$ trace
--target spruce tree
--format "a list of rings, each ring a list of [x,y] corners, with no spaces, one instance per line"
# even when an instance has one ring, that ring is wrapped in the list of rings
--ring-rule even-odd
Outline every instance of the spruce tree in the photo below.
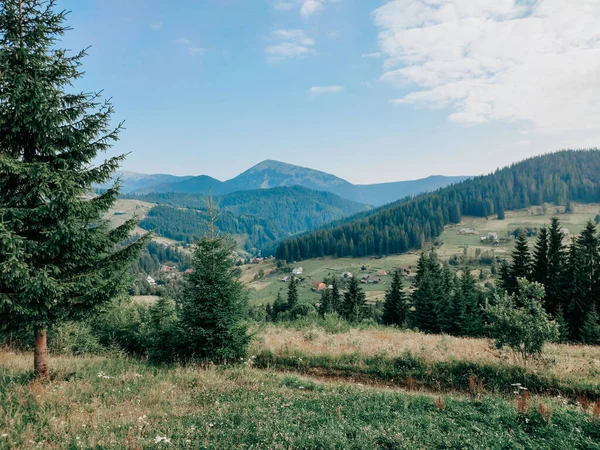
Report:
[[[341,316],[343,313],[342,309],[343,305],[343,299],[341,293],[340,295],[340,290],[338,282],[336,277],[334,276],[331,282],[332,289],[331,290],[331,302],[333,310]]]
[[[319,313],[323,318],[327,314],[331,313],[335,311],[332,300],[332,292],[328,287],[322,291],[321,295],[321,299],[319,307]]]
[[[366,307],[366,296],[360,287],[358,280],[354,276],[350,281],[348,289],[344,294],[343,305],[342,309],[343,311],[342,317],[350,322],[358,322],[365,318],[367,312]]]
[[[287,298],[287,302],[286,309],[287,311],[291,311],[298,303],[298,299],[299,299],[298,295],[297,286],[298,282],[296,277],[292,276],[289,282]]]
[[[600,318],[594,306],[586,316],[584,323],[582,325],[580,332],[581,340],[584,344],[591,345],[596,345],[600,344]]]
[[[430,258],[426,254],[422,254],[418,263],[418,267],[417,276],[415,280],[415,290],[412,296],[412,305],[415,309],[411,315],[411,326],[419,328],[422,331],[428,333],[437,333],[441,329],[438,316],[439,304],[442,300],[442,273],[439,263],[433,254]]]
[[[281,313],[286,311],[286,304],[284,301],[280,292],[278,292],[272,308],[272,317],[273,321],[276,321]]]
[[[558,343],[564,343],[568,342],[570,333],[569,331],[569,327],[565,319],[562,307],[560,305],[555,317],[555,321],[558,327]]]
[[[382,319],[384,324],[389,325],[395,325],[399,327],[405,323],[408,312],[408,307],[403,289],[403,285],[399,269],[394,274],[390,287],[386,293],[383,309],[383,315]]]
[[[485,301],[485,297],[472,274],[470,269],[466,268],[458,282],[457,296],[462,300],[456,302],[457,306],[456,316],[457,324],[455,328],[459,335],[466,336],[481,336],[484,332],[485,327],[482,316],[482,307]]]
[[[520,277],[529,280],[531,277],[531,256],[529,250],[527,238],[524,233],[519,233],[518,238],[517,236],[515,247],[512,253],[512,261],[509,273],[510,275],[508,289],[508,293],[517,293],[519,285],[517,281]]]
[[[247,313],[247,294],[240,280],[240,272],[234,256],[235,242],[227,236],[216,236],[212,235],[201,238],[195,245],[191,265],[193,272],[187,276],[183,292],[179,300],[181,313],[181,325],[186,336],[187,357],[204,361],[218,362],[236,361],[245,356],[249,339],[244,321]]]
[[[118,183],[94,198],[89,197],[94,185],[107,182],[125,156],[110,158],[97,166],[93,165],[99,153],[107,150],[118,137],[121,126],[111,127],[112,105],[100,100],[101,94],[75,93],[71,85],[83,75],[81,67],[85,51],[73,54],[58,47],[58,41],[67,30],[65,12],[56,12],[56,1],[52,0],[3,1],[0,11],[0,199],[0,327],[32,330],[35,337],[34,370],[39,377],[49,377],[49,361],[46,338],[48,329],[63,321],[87,317],[94,307],[111,299],[122,290],[128,267],[138,257],[149,236],[130,242],[129,235],[137,223],[132,219],[114,230],[103,217],[119,195]]]
[[[583,264],[580,248],[576,239],[568,249],[568,261],[565,273],[565,278],[566,282],[560,287],[564,288],[564,293],[561,292],[561,297],[567,296],[569,300],[568,307],[568,320],[571,340],[580,340],[580,331],[586,315],[589,310],[587,302],[586,281],[582,270]],[[557,314],[564,309],[560,303],[557,308]]]
[[[542,227],[539,232],[536,241],[533,252],[532,277],[533,281],[540,283],[546,286],[548,278],[548,230],[546,227]]]
[[[546,298],[545,307],[551,314],[555,314],[561,304],[565,307],[565,299],[563,294],[565,290],[565,280],[566,260],[565,247],[563,243],[563,235],[561,226],[558,218],[553,217],[548,232],[548,265],[546,290]]]

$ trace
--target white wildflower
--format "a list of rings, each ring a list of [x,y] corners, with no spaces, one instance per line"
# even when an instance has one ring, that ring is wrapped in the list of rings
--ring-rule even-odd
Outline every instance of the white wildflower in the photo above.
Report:
[[[0,436],[4,438],[8,437],[8,434],[7,433],[4,433]]]
[[[170,439],[166,437],[162,437],[157,435],[154,440],[155,443],[157,444],[162,442],[168,444],[172,443]]]

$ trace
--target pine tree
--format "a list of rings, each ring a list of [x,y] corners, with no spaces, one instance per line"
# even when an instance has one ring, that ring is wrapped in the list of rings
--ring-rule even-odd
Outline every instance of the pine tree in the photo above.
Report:
[[[87,317],[95,306],[107,301],[121,292],[129,265],[136,260],[149,237],[132,242],[127,238],[137,223],[132,220],[113,230],[103,217],[119,195],[119,183],[93,199],[88,197],[93,185],[107,182],[125,156],[113,157],[98,166],[93,166],[96,157],[118,139],[120,127],[111,128],[112,105],[100,101],[100,94],[74,93],[71,85],[82,76],[81,66],[85,51],[71,55],[57,46],[57,41],[67,30],[64,12],[55,12],[56,2],[52,0],[4,1],[0,10],[0,136],[0,327],[32,330],[35,337],[34,368],[36,375],[47,378],[49,374],[49,360],[46,341],[47,329],[63,321]]]
[[[555,321],[558,327],[558,343],[564,343],[568,342],[570,333],[569,331],[569,327],[565,319],[563,311],[561,306],[560,306],[555,317]]]
[[[456,313],[457,319],[457,325],[456,330],[460,336],[481,336],[484,332],[484,324],[482,314],[482,307],[485,301],[485,297],[472,274],[469,268],[465,268],[462,276],[458,282],[457,297],[461,297],[461,301],[457,303],[459,307]]]
[[[415,290],[412,296],[412,304],[414,311],[411,316],[411,325],[420,329],[421,331],[429,333],[437,333],[441,329],[438,316],[439,304],[442,300],[441,268],[435,256],[428,257],[423,253],[419,259],[418,266],[417,275],[415,279]]]
[[[287,298],[287,302],[286,309],[287,311],[291,311],[298,303],[298,299],[299,299],[298,295],[297,286],[298,282],[296,277],[292,276],[289,282]]]
[[[354,276],[350,281],[348,289],[344,294],[343,307],[343,312],[342,317],[350,322],[358,322],[365,318],[367,312],[366,309],[366,296],[360,287],[357,279]]]
[[[247,295],[240,278],[240,270],[235,264],[234,250],[236,244],[227,236],[216,236],[212,235],[201,238],[195,245],[191,266],[195,270],[188,275],[180,300],[181,324],[186,336],[187,356],[193,359],[216,362],[236,361],[245,356],[249,339],[244,321],[247,313]]]
[[[581,340],[584,344],[591,345],[596,345],[600,344],[600,318],[594,306],[586,316],[585,320],[581,328],[580,332]]]
[[[406,301],[406,297],[403,291],[403,285],[399,269],[394,274],[390,287],[386,293],[383,309],[383,324],[390,325],[402,326],[406,320],[408,312],[408,306]]]
[[[565,247],[563,243],[563,235],[561,226],[558,218],[553,217],[548,232],[548,263],[546,291],[546,298],[545,307],[551,314],[555,314],[561,304],[565,307],[565,301],[564,296],[566,279],[565,281],[566,260]]]
[[[322,291],[321,295],[321,299],[319,307],[319,313],[323,318],[327,314],[331,313],[335,311],[332,300],[332,292],[328,287]]]
[[[529,250],[527,238],[524,233],[520,233],[516,240],[515,248],[512,254],[512,262],[510,266],[509,293],[518,293],[518,284],[517,280],[520,278],[530,280],[531,276],[531,256]]]
[[[272,317],[273,321],[276,321],[280,314],[286,310],[286,304],[283,299],[280,292],[278,292],[275,300],[273,304],[273,305]]]
[[[580,333],[581,327],[585,319],[586,314],[589,309],[587,306],[586,281],[582,270],[583,264],[580,248],[576,239],[569,248],[568,255],[568,262],[565,273],[566,282],[561,286],[565,292],[561,292],[561,298],[566,296],[569,300],[568,309],[568,320],[571,339],[576,340],[580,339]],[[563,309],[560,303],[557,308],[557,312]]]
[[[334,276],[331,282],[332,289],[331,290],[331,302],[333,310],[341,316],[344,313],[342,312],[343,300],[341,293],[340,295],[340,290],[338,282],[336,277]]]
[[[533,280],[546,286],[548,278],[548,230],[546,227],[542,227],[539,231],[533,252],[533,259],[532,278]]]

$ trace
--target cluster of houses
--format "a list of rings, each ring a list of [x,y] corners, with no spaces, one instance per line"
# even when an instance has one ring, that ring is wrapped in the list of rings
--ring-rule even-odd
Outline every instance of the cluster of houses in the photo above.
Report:
[[[165,275],[161,279],[163,278],[172,282],[177,279],[181,278],[185,274],[193,273],[193,269],[188,269],[184,272],[179,272],[175,266],[165,265],[160,266],[160,273]],[[150,286],[157,286],[157,280],[148,274],[146,281]]]

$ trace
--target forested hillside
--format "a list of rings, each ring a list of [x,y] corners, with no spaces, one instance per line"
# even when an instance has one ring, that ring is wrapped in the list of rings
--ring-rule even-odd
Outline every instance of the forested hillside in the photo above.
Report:
[[[330,222],[367,210],[367,206],[347,200],[327,192],[321,192],[296,186],[259,190],[238,192],[214,198],[221,212],[217,226],[221,232],[237,235],[247,236],[246,250],[265,249],[270,243],[291,235],[320,227]],[[184,242],[190,242],[206,232],[206,225],[204,220],[205,196],[196,194],[158,193],[128,197],[161,204],[152,209],[141,223],[140,227],[155,231],[162,236]]]
[[[586,203],[599,201],[600,197],[600,150],[578,150],[574,151],[563,151],[536,157],[517,163],[488,175],[467,180],[429,194],[424,194],[413,199],[402,200],[355,219],[350,218],[347,222],[318,230],[309,234],[282,242],[277,249],[277,258],[285,260],[298,260],[329,255],[338,256],[359,256],[392,254],[422,248],[425,243],[438,236],[442,232],[445,225],[460,222],[463,215],[483,217],[496,214],[502,220],[505,210],[523,208],[548,202],[564,205],[571,201]]]

